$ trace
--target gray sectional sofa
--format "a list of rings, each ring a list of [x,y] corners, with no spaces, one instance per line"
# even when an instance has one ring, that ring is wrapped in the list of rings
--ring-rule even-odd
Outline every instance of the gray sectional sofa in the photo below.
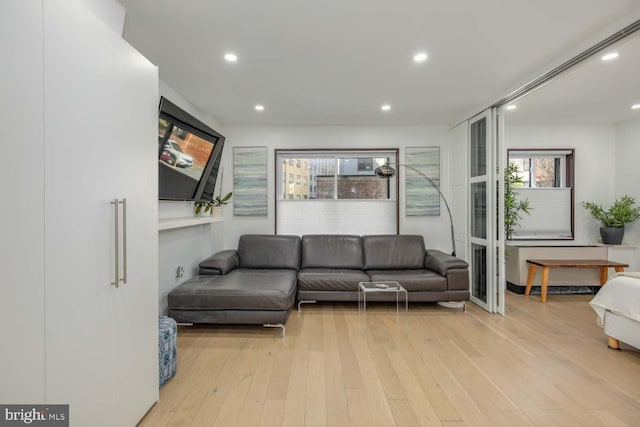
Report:
[[[467,262],[437,250],[426,250],[422,236],[414,235],[378,235],[366,236],[344,235],[307,235],[303,236],[269,235],[242,235],[239,240],[238,249],[219,252],[200,263],[200,275],[185,282],[170,292],[168,298],[169,316],[182,323],[211,323],[256,324],[282,328],[284,334],[286,320],[296,301],[304,302],[327,301],[358,301],[358,283],[370,281],[398,281],[408,292],[409,301],[433,302],[448,301],[465,301],[469,299],[469,278]],[[395,300],[395,294],[374,294],[372,300]]]

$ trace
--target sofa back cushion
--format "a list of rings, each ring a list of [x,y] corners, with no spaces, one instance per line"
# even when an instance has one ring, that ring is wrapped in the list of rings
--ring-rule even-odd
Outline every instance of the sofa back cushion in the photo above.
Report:
[[[239,240],[238,247],[238,253],[240,268],[285,269],[293,269],[298,270],[300,265],[301,245],[299,236],[285,235],[242,235]]]
[[[425,252],[425,247],[423,238],[419,235],[372,235],[370,236],[363,236],[363,242],[365,257],[365,269],[415,269],[424,268]]]
[[[326,268],[349,269],[363,269],[364,263],[362,240],[361,236],[347,235],[306,235],[302,237],[302,255],[301,268]]]

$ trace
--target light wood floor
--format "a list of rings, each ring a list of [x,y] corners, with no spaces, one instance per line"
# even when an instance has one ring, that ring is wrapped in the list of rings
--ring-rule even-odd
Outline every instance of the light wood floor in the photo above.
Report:
[[[417,425],[472,426],[640,426],[640,352],[626,345],[619,351],[609,350],[603,330],[595,325],[595,314],[588,305],[591,295],[550,295],[547,304],[540,304],[540,296],[507,295],[507,317],[491,315],[469,303],[466,313],[426,304],[409,304],[408,337],[396,327],[395,304],[369,306],[367,334],[364,338],[358,317],[357,304],[310,304],[292,313],[287,324],[287,339],[280,339],[280,330],[249,326],[178,328],[178,373],[160,392],[160,400],[140,424],[144,426],[411,426]]]

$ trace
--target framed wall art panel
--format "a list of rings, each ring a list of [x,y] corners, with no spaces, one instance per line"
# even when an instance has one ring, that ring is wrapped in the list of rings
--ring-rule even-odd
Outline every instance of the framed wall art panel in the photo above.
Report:
[[[405,168],[406,216],[440,216],[440,199],[438,191],[422,176],[408,168]],[[406,147],[405,152],[405,161],[407,165],[416,169],[428,176],[436,184],[440,187],[440,147]]]
[[[267,147],[234,147],[233,154],[234,212],[234,216],[267,216]]]

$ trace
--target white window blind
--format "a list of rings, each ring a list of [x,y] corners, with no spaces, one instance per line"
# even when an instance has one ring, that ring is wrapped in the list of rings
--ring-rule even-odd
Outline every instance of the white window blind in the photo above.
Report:
[[[302,235],[307,234],[352,234],[356,235],[379,234],[395,234],[397,230],[397,205],[395,200],[316,200],[290,201],[278,201],[278,207],[276,223],[278,234]]]
[[[533,237],[538,238],[570,238],[572,235],[571,230],[572,208],[572,188],[521,188],[515,190],[518,200],[523,200],[528,199],[531,207],[531,214],[521,213],[522,219],[518,221],[519,226],[514,229],[514,238],[518,238],[523,239]]]

